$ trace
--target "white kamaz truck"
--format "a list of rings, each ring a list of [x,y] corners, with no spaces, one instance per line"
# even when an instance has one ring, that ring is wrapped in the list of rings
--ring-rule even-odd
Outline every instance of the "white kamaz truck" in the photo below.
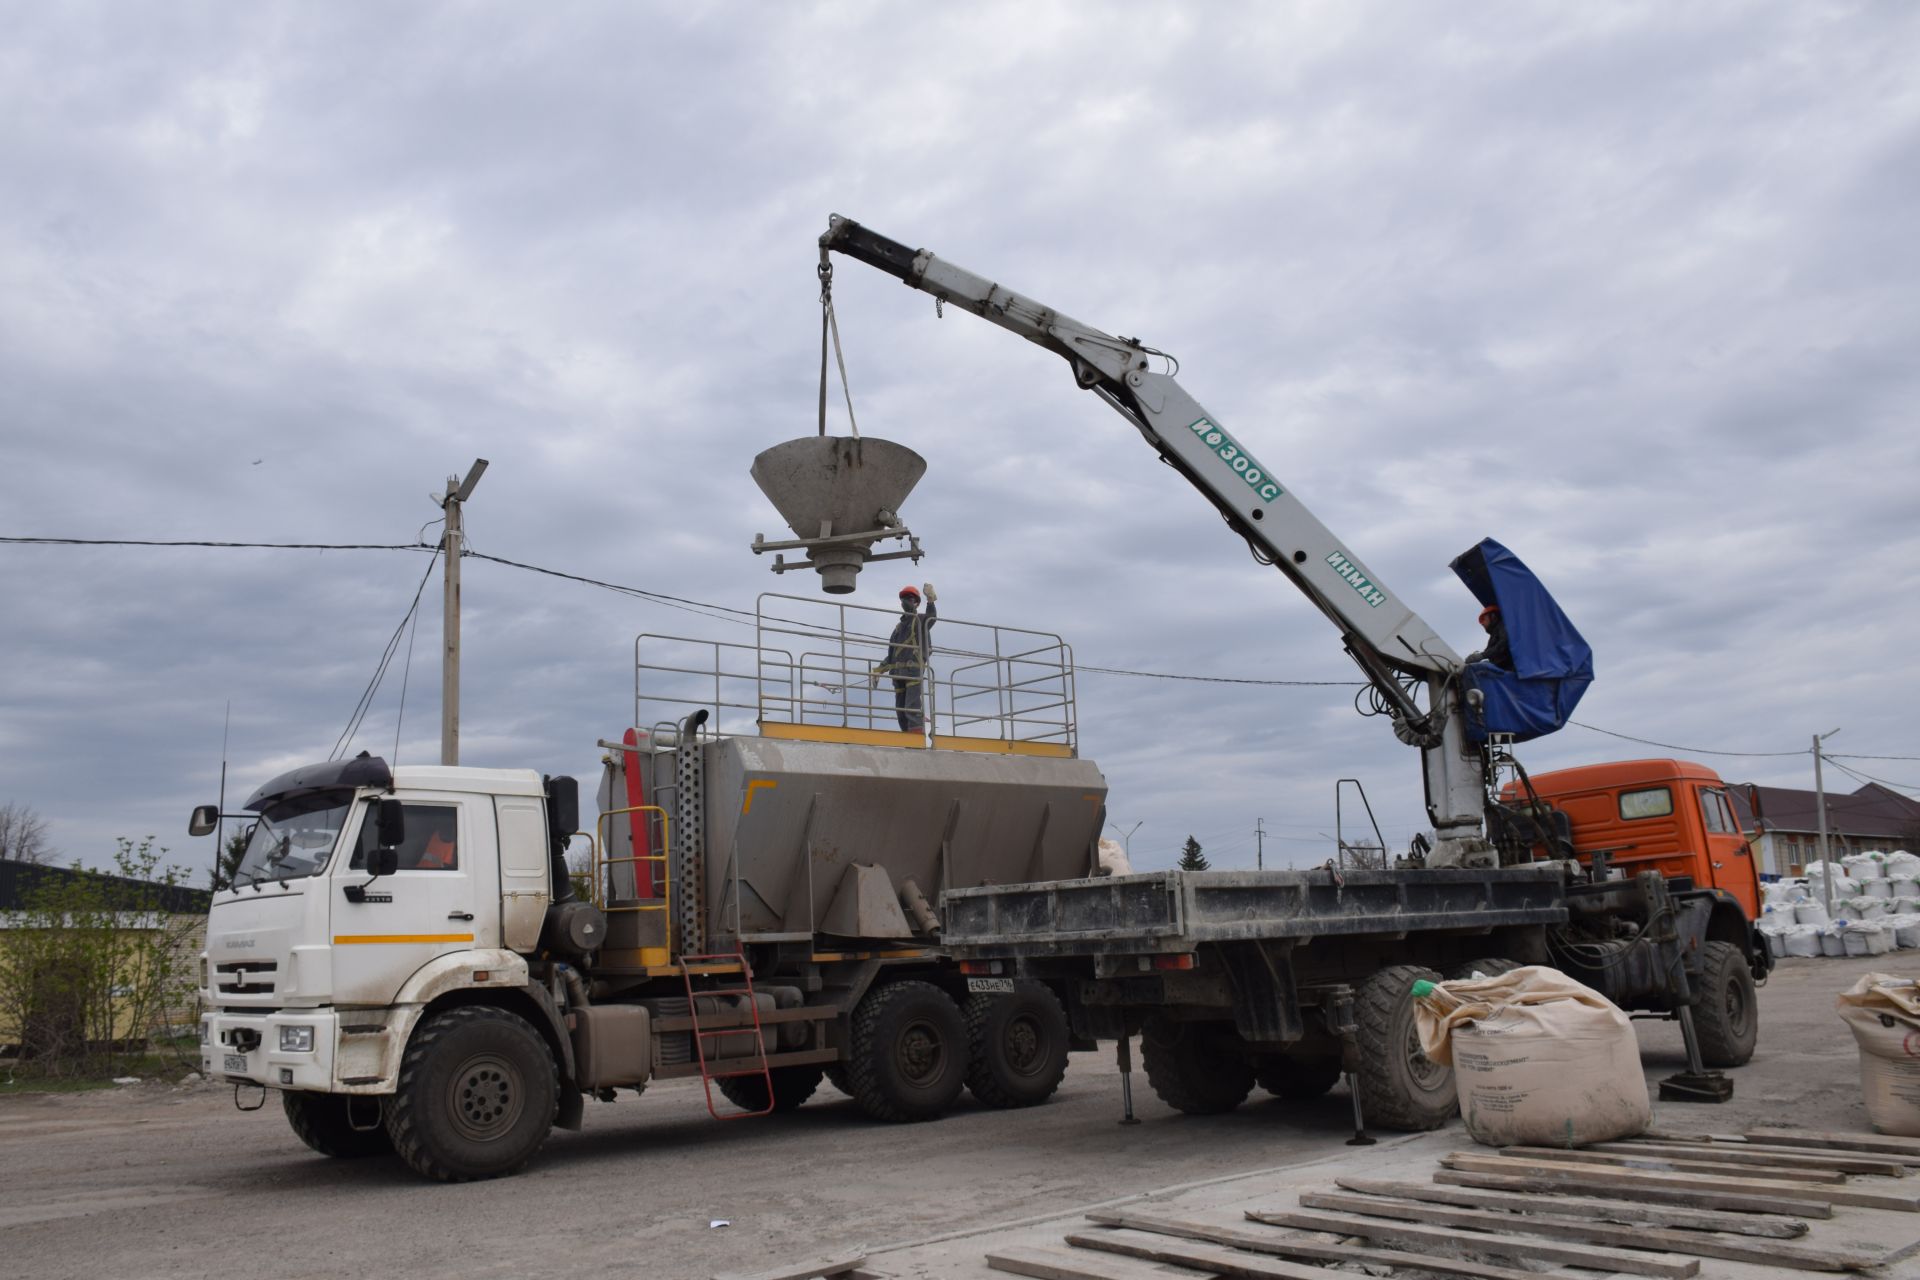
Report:
[[[557,1125],[579,1126],[585,1100],[675,1077],[699,1077],[715,1115],[763,1115],[801,1105],[826,1078],[884,1121],[938,1117],[965,1087],[988,1106],[1029,1106],[1054,1093],[1070,1046],[1109,1040],[1141,1035],[1148,1080],[1167,1104],[1194,1113],[1232,1109],[1257,1084],[1286,1099],[1318,1097],[1344,1075],[1358,1107],[1393,1128],[1434,1128],[1455,1109],[1451,1073],[1420,1056],[1411,1028],[1413,981],[1518,962],[1558,964],[1623,1005],[1678,1017],[1691,1055],[1670,1096],[1723,1099],[1731,1088],[1705,1068],[1744,1063],[1758,1035],[1752,985],[1771,965],[1734,896],[1651,871],[1622,876],[1526,783],[1510,745],[1559,727],[1593,674],[1587,645],[1518,558],[1488,540],[1453,563],[1481,604],[1509,615],[1510,647],[1501,660],[1464,661],[1133,340],[1103,333],[953,264],[835,217],[820,242],[822,284],[837,251],[1049,349],[1217,509],[1258,560],[1279,570],[1334,624],[1399,740],[1418,748],[1434,840],[1389,869],[1097,875],[1106,783],[1079,750],[1071,650],[1056,636],[942,618],[923,672],[922,725],[872,690],[889,652],[890,611],[763,595],[753,644],[641,636],[632,727],[606,749],[596,821],[582,834],[575,782],[528,771],[389,765],[367,756],[312,765],[274,778],[246,801],[255,823],[234,887],[214,897],[205,954],[203,1056],[209,1075],[280,1094],[291,1126],[316,1151],[342,1157],[393,1150],[425,1176],[454,1181],[513,1172]],[[845,595],[876,538],[902,536],[896,512],[924,463],[897,444],[827,436],[763,453],[754,473],[814,558],[825,592]],[[587,898],[575,896],[564,857],[581,833],[591,850]],[[191,830],[210,833],[220,815],[204,807]]]

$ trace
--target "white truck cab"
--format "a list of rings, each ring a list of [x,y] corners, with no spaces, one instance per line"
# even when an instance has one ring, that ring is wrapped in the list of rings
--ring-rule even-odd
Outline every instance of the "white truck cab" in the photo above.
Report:
[[[365,755],[287,772],[260,788],[244,806],[258,815],[232,887],[214,895],[202,964],[202,1065],[209,1077],[285,1091],[297,1132],[300,1107],[317,1112],[308,1125],[335,1128],[336,1145],[381,1128],[382,1101],[399,1089],[405,1052],[424,1013],[465,999],[511,1010],[564,1062],[565,1029],[557,1003],[530,975],[527,956],[537,952],[555,894],[556,854],[577,820],[572,779],[545,780],[533,770],[388,765]],[[569,914],[596,914],[589,903],[562,903]],[[196,829],[216,815],[196,812]],[[593,933],[591,918],[573,922]]]

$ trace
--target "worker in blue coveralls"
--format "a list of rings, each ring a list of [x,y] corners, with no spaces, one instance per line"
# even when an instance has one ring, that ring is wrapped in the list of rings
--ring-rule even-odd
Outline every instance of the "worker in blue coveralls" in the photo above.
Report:
[[[881,673],[889,675],[894,685],[896,714],[901,730],[908,732],[924,732],[923,694],[930,648],[930,630],[937,619],[936,596],[932,583],[924,583],[921,590],[909,585],[899,592],[902,615],[889,637],[889,645],[885,658],[871,673],[869,684],[877,686]],[[926,614],[918,613],[924,589]]]

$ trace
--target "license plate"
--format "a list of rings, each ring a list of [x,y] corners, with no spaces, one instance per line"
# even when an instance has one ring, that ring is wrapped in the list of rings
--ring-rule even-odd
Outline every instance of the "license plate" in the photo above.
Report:
[[[971,977],[966,980],[969,993],[982,994],[1012,994],[1014,990],[1014,981],[1010,978],[987,978]]]
[[[228,1073],[239,1074],[245,1074],[247,1070],[247,1060],[245,1055],[225,1054],[223,1058],[223,1070]]]

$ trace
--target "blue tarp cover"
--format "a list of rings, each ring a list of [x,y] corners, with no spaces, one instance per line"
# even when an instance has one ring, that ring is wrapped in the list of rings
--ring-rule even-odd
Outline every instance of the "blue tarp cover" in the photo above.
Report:
[[[1492,733],[1511,733],[1518,742],[1552,733],[1565,725],[1594,675],[1592,650],[1543,585],[1517,556],[1493,539],[1487,539],[1452,561],[1451,568],[1483,605],[1497,605],[1505,622],[1514,665],[1512,672],[1487,661],[1470,663],[1464,676],[1467,689],[1479,688],[1485,699],[1478,713],[1469,712],[1469,737],[1478,743]]]

